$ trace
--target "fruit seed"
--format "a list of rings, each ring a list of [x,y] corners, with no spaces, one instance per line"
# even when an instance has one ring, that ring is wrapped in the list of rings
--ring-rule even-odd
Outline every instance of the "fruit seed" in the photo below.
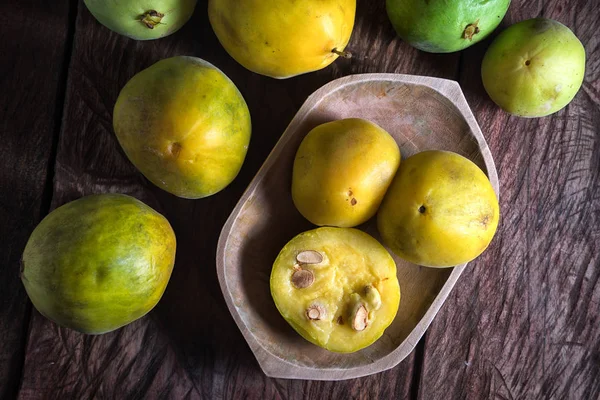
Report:
[[[301,264],[318,264],[322,262],[323,258],[322,254],[316,251],[312,250],[304,250],[297,254],[296,259],[297,262]]]
[[[309,320],[320,320],[324,318],[325,318],[326,312],[324,308],[320,305],[318,304],[312,304],[306,311],[306,315]]]
[[[368,322],[368,312],[364,304],[360,304],[353,314],[352,321],[352,328],[356,331],[362,331],[367,328]]]
[[[350,313],[350,324],[352,328],[356,331],[362,331],[367,328],[368,324],[368,310],[361,297],[358,293],[353,293],[350,297],[351,304]]]
[[[314,282],[314,274],[310,270],[298,269],[292,274],[291,281],[294,287],[298,289],[303,289],[311,286]]]
[[[381,309],[380,308],[382,304],[381,297],[379,292],[375,287],[371,285],[367,285],[364,290],[366,299],[369,305],[375,310]]]

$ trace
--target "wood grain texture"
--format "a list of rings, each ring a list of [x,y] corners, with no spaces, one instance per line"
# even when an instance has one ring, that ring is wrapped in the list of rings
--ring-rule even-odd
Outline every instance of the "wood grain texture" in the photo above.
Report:
[[[3,249],[0,253],[0,398],[11,398],[16,395],[22,371],[27,326],[31,308],[19,277],[19,260],[29,234],[48,210],[51,187],[48,183],[52,173],[50,167],[62,111],[67,55],[70,5],[68,1],[53,6],[44,1],[26,0],[10,4],[0,3],[0,52],[4,59],[0,67],[0,84],[3,94],[0,98],[0,234]]]
[[[19,398],[205,398],[209,399],[342,398],[487,398],[510,399],[525,398],[594,399],[600,397],[599,235],[600,105],[600,7],[595,0],[513,1],[504,25],[540,15],[552,17],[570,26],[584,43],[588,57],[585,84],[571,105],[554,116],[528,120],[510,117],[493,105],[482,88],[479,68],[488,40],[458,54],[436,55],[419,52],[396,38],[384,10],[384,1],[359,0],[356,25],[349,47],[355,58],[338,61],[324,70],[280,82],[247,72],[223,51],[207,22],[206,1],[200,0],[193,19],[176,35],[153,42],[137,42],[118,36],[99,25],[79,0],[72,58],[64,107],[53,107],[66,45],[69,14],[67,3],[46,5],[34,0],[24,0],[1,6],[2,30],[15,40],[0,42],[0,49],[13,58],[2,61],[4,92],[16,95],[2,98],[2,166],[11,172],[2,174],[1,236],[10,238],[1,257],[0,283],[1,297],[0,397],[11,396],[19,381],[21,334],[27,315],[24,293],[17,276],[18,260],[27,236],[45,212],[44,182],[52,146],[51,133],[64,113],[55,166],[52,208],[89,193],[120,192],[133,195],[167,215],[178,237],[178,253],[174,273],[162,301],[150,315],[114,333],[98,337],[80,335],[54,325],[33,311]],[[215,256],[219,231],[244,190],[306,97],[326,82],[345,75],[366,72],[396,72],[459,79],[500,169],[502,218],[501,229],[491,248],[467,269],[416,351],[396,368],[374,376],[338,382],[295,381],[265,378],[228,311],[217,282]],[[250,106],[254,131],[244,168],[232,185],[212,198],[194,201],[178,199],[150,185],[125,158],[112,132],[112,108],[122,86],[136,73],[159,59],[175,55],[196,55],[218,66],[236,83]]]
[[[454,78],[458,67],[458,56],[450,56],[440,63],[441,57],[417,52],[396,38],[380,3],[375,9],[365,1],[359,2],[359,17],[351,45],[356,58],[349,61],[341,60],[326,70],[284,81],[275,80],[250,73],[233,61],[218,43],[208,23],[205,2],[200,1],[192,20],[173,36],[152,42],[135,42],[112,33],[100,26],[79,1],[73,51],[64,110],[65,117],[59,140],[52,204],[53,208],[88,193],[121,192],[135,196],[165,214],[172,224],[178,239],[176,266],[164,297],[154,311],[140,320],[116,332],[97,337],[84,336],[56,326],[34,312],[31,322],[20,398],[166,398],[302,398],[308,396],[322,398],[407,398],[412,390],[414,354],[396,368],[376,376],[335,383],[269,379],[262,373],[226,307],[216,277],[215,258],[218,235],[231,210],[293,116],[309,94],[333,78],[357,72],[401,72]],[[161,59],[175,55],[194,55],[205,59],[222,69],[236,84],[248,102],[253,121],[253,135],[244,168],[233,184],[217,195],[198,201],[178,199],[150,185],[128,161],[119,147],[112,130],[112,108],[120,89],[135,73]]]
[[[553,18],[569,26],[583,43],[587,54],[586,74],[582,89],[567,108],[551,116],[538,119],[526,119],[510,116],[497,108],[486,95],[478,73],[488,42],[463,52],[460,82],[489,143],[499,171],[501,186],[501,219],[499,231],[490,248],[481,258],[470,264],[427,335],[419,395],[420,399],[448,398],[477,399],[600,399],[600,33],[600,3],[592,1],[573,1],[568,3],[554,0],[546,2],[513,2],[503,26],[537,16]]]
[[[393,367],[410,354],[444,302],[467,264],[463,264],[451,269],[419,267],[392,254],[397,267],[397,276],[401,289],[401,302],[395,319],[376,342],[365,349],[349,354],[333,353],[322,349],[301,338],[282,318],[272,302],[269,281],[273,261],[283,246],[297,234],[313,228],[294,206],[291,195],[292,165],[300,143],[310,131],[320,124],[347,118],[364,118],[377,124],[390,134],[399,146],[403,159],[423,150],[447,150],[460,154],[472,160],[487,172],[494,189],[498,190],[498,178],[490,151],[457,83],[451,80],[399,74],[361,74],[334,80],[313,93],[302,106],[232,212],[221,233],[217,251],[217,273],[227,305],[267,376],[299,379],[338,380],[378,373]],[[381,242],[374,217],[359,227]]]

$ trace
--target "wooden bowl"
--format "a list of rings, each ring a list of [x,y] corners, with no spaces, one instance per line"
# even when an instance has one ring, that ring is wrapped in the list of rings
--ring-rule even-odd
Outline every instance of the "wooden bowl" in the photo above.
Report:
[[[417,152],[430,149],[440,149],[454,151],[472,160],[486,172],[497,194],[498,179],[491,153],[457,82],[443,79],[395,74],[364,74],[345,77],[331,82],[313,93],[300,109],[243,195],[227,221],[220,236],[217,253],[217,273],[226,302],[232,315],[266,375],[280,378],[330,380],[348,379],[376,373],[394,367],[411,352],[441,307],[467,264],[445,269],[421,267],[395,257],[401,291],[400,308],[394,321],[379,340],[369,347],[352,354],[332,353],[308,342],[295,332],[279,314],[270,295],[269,281],[272,265],[281,248],[298,233],[314,228],[296,209],[291,199],[291,181],[293,160],[300,143],[310,130],[321,123],[349,117],[359,117],[373,121],[390,133],[400,146],[403,159]],[[359,228],[379,238],[373,219]]]

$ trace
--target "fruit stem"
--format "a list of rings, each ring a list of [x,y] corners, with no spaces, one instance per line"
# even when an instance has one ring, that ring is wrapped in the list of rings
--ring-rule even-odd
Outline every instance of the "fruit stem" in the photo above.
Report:
[[[463,32],[463,38],[472,41],[474,35],[480,32],[478,25],[479,20],[478,20],[473,23],[466,26],[464,31]]]
[[[146,12],[140,17],[140,20],[146,27],[150,29],[154,29],[155,26],[161,23],[161,21],[164,16],[164,14],[156,11],[157,10],[150,10]]]
[[[343,50],[341,51],[336,48],[334,48],[330,51],[335,54],[336,54],[341,57],[348,59],[349,59],[352,57],[352,53],[348,51]]]

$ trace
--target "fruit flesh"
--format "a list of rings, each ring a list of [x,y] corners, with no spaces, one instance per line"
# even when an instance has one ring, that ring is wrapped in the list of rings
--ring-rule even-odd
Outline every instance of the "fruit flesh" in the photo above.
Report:
[[[294,160],[292,183],[292,195],[294,203],[301,214],[315,225],[324,226],[353,227],[365,222],[375,214],[391,181],[400,163],[400,151],[393,137],[380,127],[366,120],[354,118],[326,123],[318,126],[308,133],[300,145]]]
[[[486,175],[471,161],[457,154],[444,151],[425,151],[412,156],[403,161],[381,205],[377,219],[379,231],[385,244],[398,256],[418,265],[434,267],[447,267],[461,264],[470,261],[482,253],[488,246],[496,231],[499,218],[499,208],[496,195]]]
[[[396,265],[384,247],[367,234],[356,229],[327,227],[304,232],[291,240],[280,252],[273,266],[270,282],[273,299],[280,313],[293,328],[307,340],[330,351],[346,353],[357,351],[370,345],[378,339],[394,319],[398,309],[400,298],[400,290],[396,274]],[[352,327],[352,310],[358,305],[357,300],[367,309],[368,320],[367,327],[359,331]],[[314,282],[308,287],[300,289],[293,285],[292,276],[300,268],[311,271],[314,276]],[[298,266],[297,255],[306,250],[314,250],[323,255],[323,261],[317,264],[305,264]],[[308,319],[307,311],[312,307],[320,307],[321,316],[319,320]],[[368,285],[375,288],[380,296],[380,303],[379,307],[365,289]]]
[[[511,0],[387,0],[386,7],[388,15],[397,33],[404,41],[421,50],[434,53],[445,53],[458,51],[470,46],[485,38],[499,25],[509,6]]]
[[[85,4],[94,17],[104,26],[118,33],[137,40],[151,40],[167,36],[179,30],[189,19],[193,13],[197,0],[135,0],[131,1],[111,0],[84,0]]]
[[[242,95],[228,77],[210,63],[194,57],[174,57],[160,61],[135,75],[123,88],[115,104],[113,122],[116,135],[128,158],[152,183],[169,192],[183,198],[200,198],[209,196],[223,189],[237,176],[245,158],[251,134],[250,114]]]
[[[220,42],[228,53],[238,62],[246,68],[254,72],[275,78],[286,78],[321,69],[333,62],[339,56],[331,50],[344,50],[350,38],[354,23],[356,0],[322,0],[318,1],[276,0],[209,0],[208,13],[211,25]]]
[[[511,26],[501,33],[490,46],[485,55],[482,64],[482,76],[484,87],[494,102],[509,113],[525,117],[539,117],[551,114],[565,107],[573,98],[581,86],[585,71],[585,49],[575,35],[565,26],[553,20],[539,18],[521,22]]]
[[[170,278],[174,263],[176,244],[175,236],[167,220],[161,215],[143,203],[129,196],[114,194],[86,196],[67,204],[53,211],[37,226],[28,241],[23,255],[21,279],[33,304],[41,314],[61,325],[89,334],[99,334],[114,330],[139,318],[151,310],[160,299]]]

